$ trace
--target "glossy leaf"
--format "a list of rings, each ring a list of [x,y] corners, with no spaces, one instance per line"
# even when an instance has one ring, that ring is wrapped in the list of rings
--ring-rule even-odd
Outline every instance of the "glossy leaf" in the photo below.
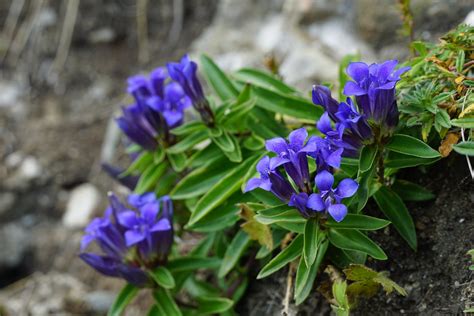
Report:
[[[347,214],[343,221],[339,222],[334,221],[331,217],[326,223],[326,226],[333,228],[342,229],[346,229],[369,230],[377,230],[385,227],[391,223],[386,220],[373,217],[365,215],[357,214]]]
[[[474,141],[464,141],[452,146],[453,148],[457,153],[464,155],[474,156]]]
[[[424,201],[434,199],[435,195],[431,192],[421,186],[406,180],[399,180],[397,179],[392,186],[392,190],[400,196],[402,200],[409,201]]]
[[[250,244],[251,240],[247,234],[243,230],[239,230],[233,239],[226,251],[220,268],[218,274],[219,277],[223,277],[232,270],[238,262],[244,252]]]
[[[380,209],[390,221],[391,221],[395,228],[411,247],[416,250],[417,246],[416,232],[412,217],[411,216],[402,200],[397,194],[387,187],[383,185],[374,196],[374,198]]]
[[[176,303],[171,295],[168,291],[168,290],[162,288],[158,288],[153,291],[153,296],[155,300],[155,304],[160,312],[160,315],[175,316],[181,316],[182,314]]]
[[[268,263],[262,268],[257,277],[257,279],[264,278],[276,272],[301,255],[303,246],[303,235],[298,235],[293,241]]]
[[[182,136],[196,133],[197,132],[206,130],[206,126],[203,122],[195,120],[185,123],[184,124],[174,128],[170,131],[171,133],[178,136]]]
[[[304,239],[303,256],[307,267],[310,267],[314,262],[318,249],[318,244],[320,243],[319,236],[319,231],[320,227],[317,218],[311,218],[306,220],[304,232]]]
[[[385,167],[390,168],[405,168],[417,166],[421,165],[425,165],[433,163],[440,159],[440,157],[436,158],[431,158],[429,159],[416,157],[414,156],[406,155],[394,152],[390,152],[387,158],[384,163]]]
[[[167,152],[172,154],[176,154],[184,152],[190,149],[199,143],[203,141],[208,138],[208,133],[205,131],[199,131],[188,135],[176,144],[172,146],[167,149]]]
[[[381,260],[385,260],[388,258],[384,252],[378,245],[365,235],[357,230],[353,229],[337,229],[331,228],[328,235],[331,243],[335,246],[342,249],[352,250],[359,251],[366,253],[375,259]]]
[[[270,74],[264,72],[256,69],[245,68],[240,70],[233,75],[237,80],[244,82],[250,83],[254,85],[269,89],[285,94],[291,94],[297,92],[293,88],[287,85]]]
[[[149,165],[153,163],[153,154],[150,152],[146,151],[139,155],[140,156],[134,160],[128,168],[121,175],[120,173],[120,177],[124,177],[129,175],[135,172],[136,171],[146,170],[146,168],[150,166]]]
[[[138,194],[142,194],[146,192],[151,191],[156,184],[160,177],[164,174],[167,169],[168,165],[166,163],[162,163],[159,165],[151,164],[140,177],[134,191]]]
[[[240,188],[242,182],[242,178],[245,174],[251,164],[253,164],[257,157],[253,156],[248,159],[232,170],[214,185],[198,202],[189,220],[188,225],[192,225],[197,222],[213,209],[221,204],[230,196]]]
[[[122,289],[115,299],[107,314],[109,316],[120,316],[124,311],[127,306],[131,301],[137,294],[139,289],[131,284],[126,284]]]
[[[460,118],[451,120],[451,124],[454,126],[465,128],[474,128],[474,117],[462,117],[464,118]]]
[[[422,141],[416,138],[407,135],[401,134],[394,134],[390,142],[386,146],[386,148],[392,151],[407,155],[416,157],[429,159],[434,158],[440,158],[440,153],[432,148],[428,145]]]
[[[233,84],[221,69],[216,65],[212,59],[205,55],[202,55],[200,61],[201,59],[201,64],[208,81],[214,90],[224,102],[225,101],[234,98],[238,96],[238,91]]]
[[[176,153],[176,154],[167,152],[167,156],[169,161],[173,169],[177,172],[181,172],[186,166],[186,155],[183,153]]]
[[[159,267],[150,272],[150,275],[156,283],[166,289],[171,289],[175,287],[175,281],[172,275],[169,270],[162,266]]]
[[[374,146],[364,146],[362,149],[359,162],[359,169],[361,173],[365,172],[371,169],[375,161],[375,159],[377,155],[377,148]]]
[[[291,207],[287,205],[281,205],[279,206],[273,207],[266,209],[258,211],[258,214],[254,217],[257,221],[263,224],[268,225],[281,222],[302,223],[304,224],[306,220],[304,219],[298,211]]]
[[[198,297],[197,300],[199,304],[198,309],[198,314],[204,315],[208,315],[222,313],[228,310],[232,307],[234,303],[231,299],[220,297]]]

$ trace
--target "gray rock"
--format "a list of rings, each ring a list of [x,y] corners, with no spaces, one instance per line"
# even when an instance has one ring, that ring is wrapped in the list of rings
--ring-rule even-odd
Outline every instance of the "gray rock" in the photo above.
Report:
[[[89,183],[85,183],[75,188],[71,191],[69,199],[67,203],[66,210],[63,216],[62,221],[63,225],[70,228],[81,228],[86,226],[100,203],[100,194],[98,189],[93,185]]]
[[[116,294],[112,292],[104,291],[95,291],[87,294],[84,298],[84,301],[90,310],[98,313],[105,314],[113,303],[115,299]]]
[[[12,208],[16,199],[16,197],[14,193],[10,192],[4,192],[0,193],[0,218],[4,215],[8,213]]]
[[[22,226],[15,223],[10,223],[5,225],[0,228],[0,238],[1,242],[0,253],[0,271],[5,269],[9,269],[17,267],[21,265],[24,258],[30,248],[30,244],[29,235],[26,230]]]
[[[88,39],[91,43],[95,44],[104,43],[108,43],[112,42],[116,39],[117,35],[115,31],[112,28],[106,27],[92,31],[89,35]]]

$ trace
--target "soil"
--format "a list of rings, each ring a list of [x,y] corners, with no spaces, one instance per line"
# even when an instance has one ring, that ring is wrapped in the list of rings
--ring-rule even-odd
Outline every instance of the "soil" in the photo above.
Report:
[[[406,289],[409,294],[406,298],[393,293],[387,296],[383,292],[370,299],[361,301],[352,315],[451,315],[462,314],[464,309],[474,305],[474,287],[473,272],[469,270],[470,258],[465,253],[474,246],[474,224],[473,219],[474,183],[469,175],[464,157],[454,154],[449,159],[445,159],[424,173],[419,170],[413,169],[403,172],[399,177],[418,183],[436,194],[434,201],[407,203],[416,225],[418,237],[418,248],[415,253],[392,227],[372,234],[371,238],[381,245],[389,257],[387,261],[368,261],[366,265],[378,271],[390,271],[390,278]],[[239,308],[242,315],[281,315],[283,298],[285,297],[287,268],[275,275],[251,284],[246,295]],[[301,307],[291,306],[291,311],[298,315],[330,315],[330,307],[321,294],[315,291]],[[368,214],[383,217],[374,205],[369,205]],[[316,282],[320,284],[325,281],[326,275],[320,272]]]

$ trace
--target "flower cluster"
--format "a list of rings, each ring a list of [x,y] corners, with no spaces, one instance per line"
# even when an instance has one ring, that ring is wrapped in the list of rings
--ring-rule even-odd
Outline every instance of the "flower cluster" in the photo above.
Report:
[[[357,157],[361,147],[366,144],[370,144],[379,139],[391,135],[398,122],[398,110],[395,97],[395,86],[404,72],[408,71],[409,67],[403,67],[397,70],[394,69],[398,63],[396,60],[390,60],[380,64],[375,64],[368,65],[362,62],[350,63],[347,68],[347,73],[354,81],[347,82],[344,88],[344,94],[348,96],[355,96],[357,107],[351,99],[347,98],[346,102],[338,102],[332,98],[330,90],[323,86],[313,86],[313,103],[323,106],[326,111],[321,118],[317,126],[332,145],[344,149],[343,156],[352,157]],[[333,128],[330,121],[335,123]]]
[[[290,206],[296,207],[305,219],[326,211],[338,222],[342,221],[347,213],[347,208],[341,200],[354,195],[358,188],[358,184],[353,179],[344,179],[333,189],[334,179],[332,171],[340,165],[342,150],[329,143],[326,138],[314,137],[309,138],[306,129],[300,128],[290,133],[287,141],[279,137],[266,141],[266,149],[276,154],[275,157],[264,156],[256,166],[261,178],[250,179],[246,187],[245,192],[259,188],[271,192]],[[308,162],[308,156],[316,160],[317,170],[315,181],[317,193],[311,180]]]
[[[115,195],[110,192],[109,197],[110,204],[103,217],[96,218],[86,227],[84,236],[81,243],[81,259],[98,271],[107,276],[120,277],[137,286],[144,287],[150,284],[150,280],[145,270],[165,264],[173,242],[173,230],[172,223],[173,209],[171,199],[166,196],[157,199],[154,193],[148,193],[141,195],[132,194],[127,197],[130,208],[121,203]],[[93,241],[97,244],[103,253],[99,254],[84,252]]]

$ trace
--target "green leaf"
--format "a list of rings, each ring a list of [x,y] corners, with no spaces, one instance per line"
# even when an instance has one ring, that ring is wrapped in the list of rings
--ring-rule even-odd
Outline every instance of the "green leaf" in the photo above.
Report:
[[[206,282],[199,280],[198,280],[193,276],[194,277],[189,277],[186,281],[184,288],[185,288],[187,293],[192,296],[195,297],[206,297],[204,296],[212,297],[216,297],[220,295],[220,290]]]
[[[271,231],[269,226],[260,223],[255,220],[255,212],[250,205],[245,203],[240,203],[240,217],[246,221],[241,225],[242,230],[247,233],[250,239],[257,241],[261,245],[265,245],[269,249],[273,249],[273,241]]]
[[[130,284],[127,284],[120,292],[116,298],[114,302],[110,308],[107,314],[109,316],[120,316],[131,301],[137,294],[139,290],[138,288]]]
[[[182,314],[168,290],[162,288],[158,288],[153,291],[153,295],[157,307],[160,312],[160,315],[175,316],[181,316]]]
[[[168,151],[167,156],[169,161],[173,169],[177,172],[181,172],[186,166],[186,155],[183,153],[175,153],[177,154],[169,153]]]
[[[459,49],[455,64],[457,72],[461,74],[463,72],[463,68],[465,61],[465,53],[463,49]]]
[[[158,181],[160,177],[164,174],[167,169],[167,164],[165,163],[158,164],[160,165],[151,164],[140,177],[136,187],[134,191],[138,194],[142,194],[152,190]]]
[[[413,220],[401,198],[397,194],[387,187],[383,185],[374,196],[374,198],[380,209],[391,222],[400,234],[414,250],[416,250],[417,244],[416,232]]]
[[[123,177],[130,175],[136,171],[146,170],[146,168],[150,166],[149,165],[153,163],[153,155],[151,152],[145,151],[136,159],[132,162],[132,164],[128,167],[128,169],[118,176]]]
[[[421,186],[406,180],[399,180],[397,179],[392,186],[392,190],[400,196],[403,200],[408,201],[424,201],[433,199],[435,196],[433,193],[426,189]]]
[[[162,266],[161,266],[150,272],[150,275],[156,283],[166,289],[171,289],[175,287],[175,281],[172,275],[169,270]]]
[[[371,167],[368,171],[359,174],[358,179],[359,188],[358,188],[356,196],[357,198],[357,212],[360,212],[365,206],[370,196],[370,188],[372,184],[375,171],[375,165],[372,165],[372,169]]]
[[[329,231],[329,241],[335,246],[342,249],[352,250],[359,251],[366,253],[375,259],[382,260],[386,260],[387,256],[381,248],[369,238],[364,234],[354,229],[340,229],[331,228]]]
[[[280,206],[273,207],[266,209],[258,211],[258,213],[255,217],[256,220],[261,223],[267,225],[283,222],[296,223],[305,223],[306,221],[297,210],[287,205],[278,205]]]
[[[180,136],[182,136],[196,133],[197,132],[206,130],[206,126],[203,122],[195,120],[186,123],[180,126],[173,128],[170,132],[175,135]]]
[[[227,249],[223,258],[221,266],[217,275],[221,278],[231,271],[238,262],[240,258],[251,242],[251,240],[247,234],[243,230],[239,230],[238,232]]]
[[[197,256],[188,256],[186,257],[182,257],[171,260],[168,262],[167,267],[170,272],[194,271],[198,269],[215,269],[221,266],[221,260],[218,258],[205,258]]]
[[[435,117],[435,121],[443,127],[446,128],[450,128],[451,126],[450,117],[446,110],[440,110],[436,113]]]
[[[270,74],[263,72],[259,70],[248,68],[243,68],[233,75],[238,81],[240,81],[253,84],[254,85],[272,90],[285,94],[291,94],[297,92],[293,88],[287,85]]]
[[[226,112],[225,110],[224,116],[220,119],[220,123],[226,127],[233,124],[237,124],[237,126],[242,127],[242,122],[244,122],[246,117],[249,113],[254,107],[256,102],[256,98],[254,98],[242,103],[235,103],[230,106]]]
[[[253,164],[257,157],[253,156],[248,159],[232,170],[214,185],[197,203],[196,207],[191,216],[188,223],[191,226],[201,219],[213,209],[221,204],[230,196],[239,189],[242,183],[242,179],[251,164]]]
[[[433,163],[439,160],[442,157],[428,159],[424,158],[415,157],[415,156],[406,155],[394,152],[389,152],[388,156],[384,163],[385,167],[390,168],[404,168],[413,167],[421,165],[425,165]]]
[[[195,169],[179,181],[169,194],[174,200],[187,199],[201,195],[205,193],[226,174],[229,168],[233,167],[224,156],[221,159],[217,160],[215,164]]]
[[[474,156],[474,141],[463,141],[455,145],[453,145],[453,149],[458,153],[464,155]]]
[[[253,151],[261,150],[265,145],[265,140],[259,136],[254,133],[252,133],[249,137],[244,140],[243,145],[246,148]]]
[[[267,264],[262,268],[257,277],[257,279],[261,279],[266,277],[274,273],[282,268],[289,263],[294,260],[301,255],[303,246],[303,235],[298,235],[293,241]]]
[[[347,214],[343,221],[339,222],[339,223],[333,220],[335,219],[329,218],[325,225],[331,228],[344,229],[371,230],[377,230],[385,227],[391,223],[389,221],[365,215],[353,214]]]
[[[231,152],[235,150],[234,142],[232,141],[231,136],[227,131],[223,131],[219,136],[215,136],[210,133],[209,135],[212,139],[215,144],[224,152]]]
[[[220,297],[198,297],[197,300],[199,304],[198,309],[198,314],[205,315],[209,315],[213,314],[222,313],[228,310],[232,307],[234,303],[231,299]]]
[[[394,134],[390,142],[386,146],[386,148],[392,151],[407,155],[428,159],[433,158],[440,158],[440,153],[432,148],[428,145],[422,141],[413,137],[407,135],[401,134]]]
[[[205,55],[202,55],[200,60],[205,74],[210,84],[214,90],[223,101],[229,100],[238,96],[238,91],[229,79],[220,68],[216,65],[212,59]]]
[[[282,94],[266,89],[254,86],[252,90],[257,97],[257,106],[272,112],[286,115],[310,121],[317,121],[323,112],[322,108],[316,106],[310,101],[304,98],[294,96],[290,96]]]
[[[460,118],[451,120],[451,124],[454,126],[465,128],[474,128],[474,118],[472,117],[463,117],[465,118]]]
[[[167,149],[167,152],[171,154],[175,154],[182,153],[190,149],[199,143],[203,141],[208,138],[208,134],[207,131],[203,130],[203,131],[194,132],[194,133],[188,135],[176,144],[172,146]]]
[[[266,257],[267,256],[281,244],[281,242],[287,233],[287,231],[278,229],[272,229],[272,235],[273,247],[270,249],[265,246],[262,246],[259,250],[256,255],[256,259],[261,259]]]
[[[317,255],[314,263],[308,268],[305,264],[304,260],[300,258],[300,264],[298,268],[296,277],[295,282],[295,292],[294,296],[296,305],[300,305],[308,296],[311,292],[320,265],[325,256],[328,247],[329,241],[326,239],[324,239],[319,246],[317,251]]]
[[[311,218],[306,221],[304,232],[304,239],[303,256],[307,267],[310,267],[314,262],[318,249],[318,245],[322,240],[318,240],[320,227],[317,218]]]
[[[374,146],[364,146],[362,149],[359,162],[359,169],[361,173],[365,172],[371,169],[374,163],[375,159],[377,155],[377,148]]]

